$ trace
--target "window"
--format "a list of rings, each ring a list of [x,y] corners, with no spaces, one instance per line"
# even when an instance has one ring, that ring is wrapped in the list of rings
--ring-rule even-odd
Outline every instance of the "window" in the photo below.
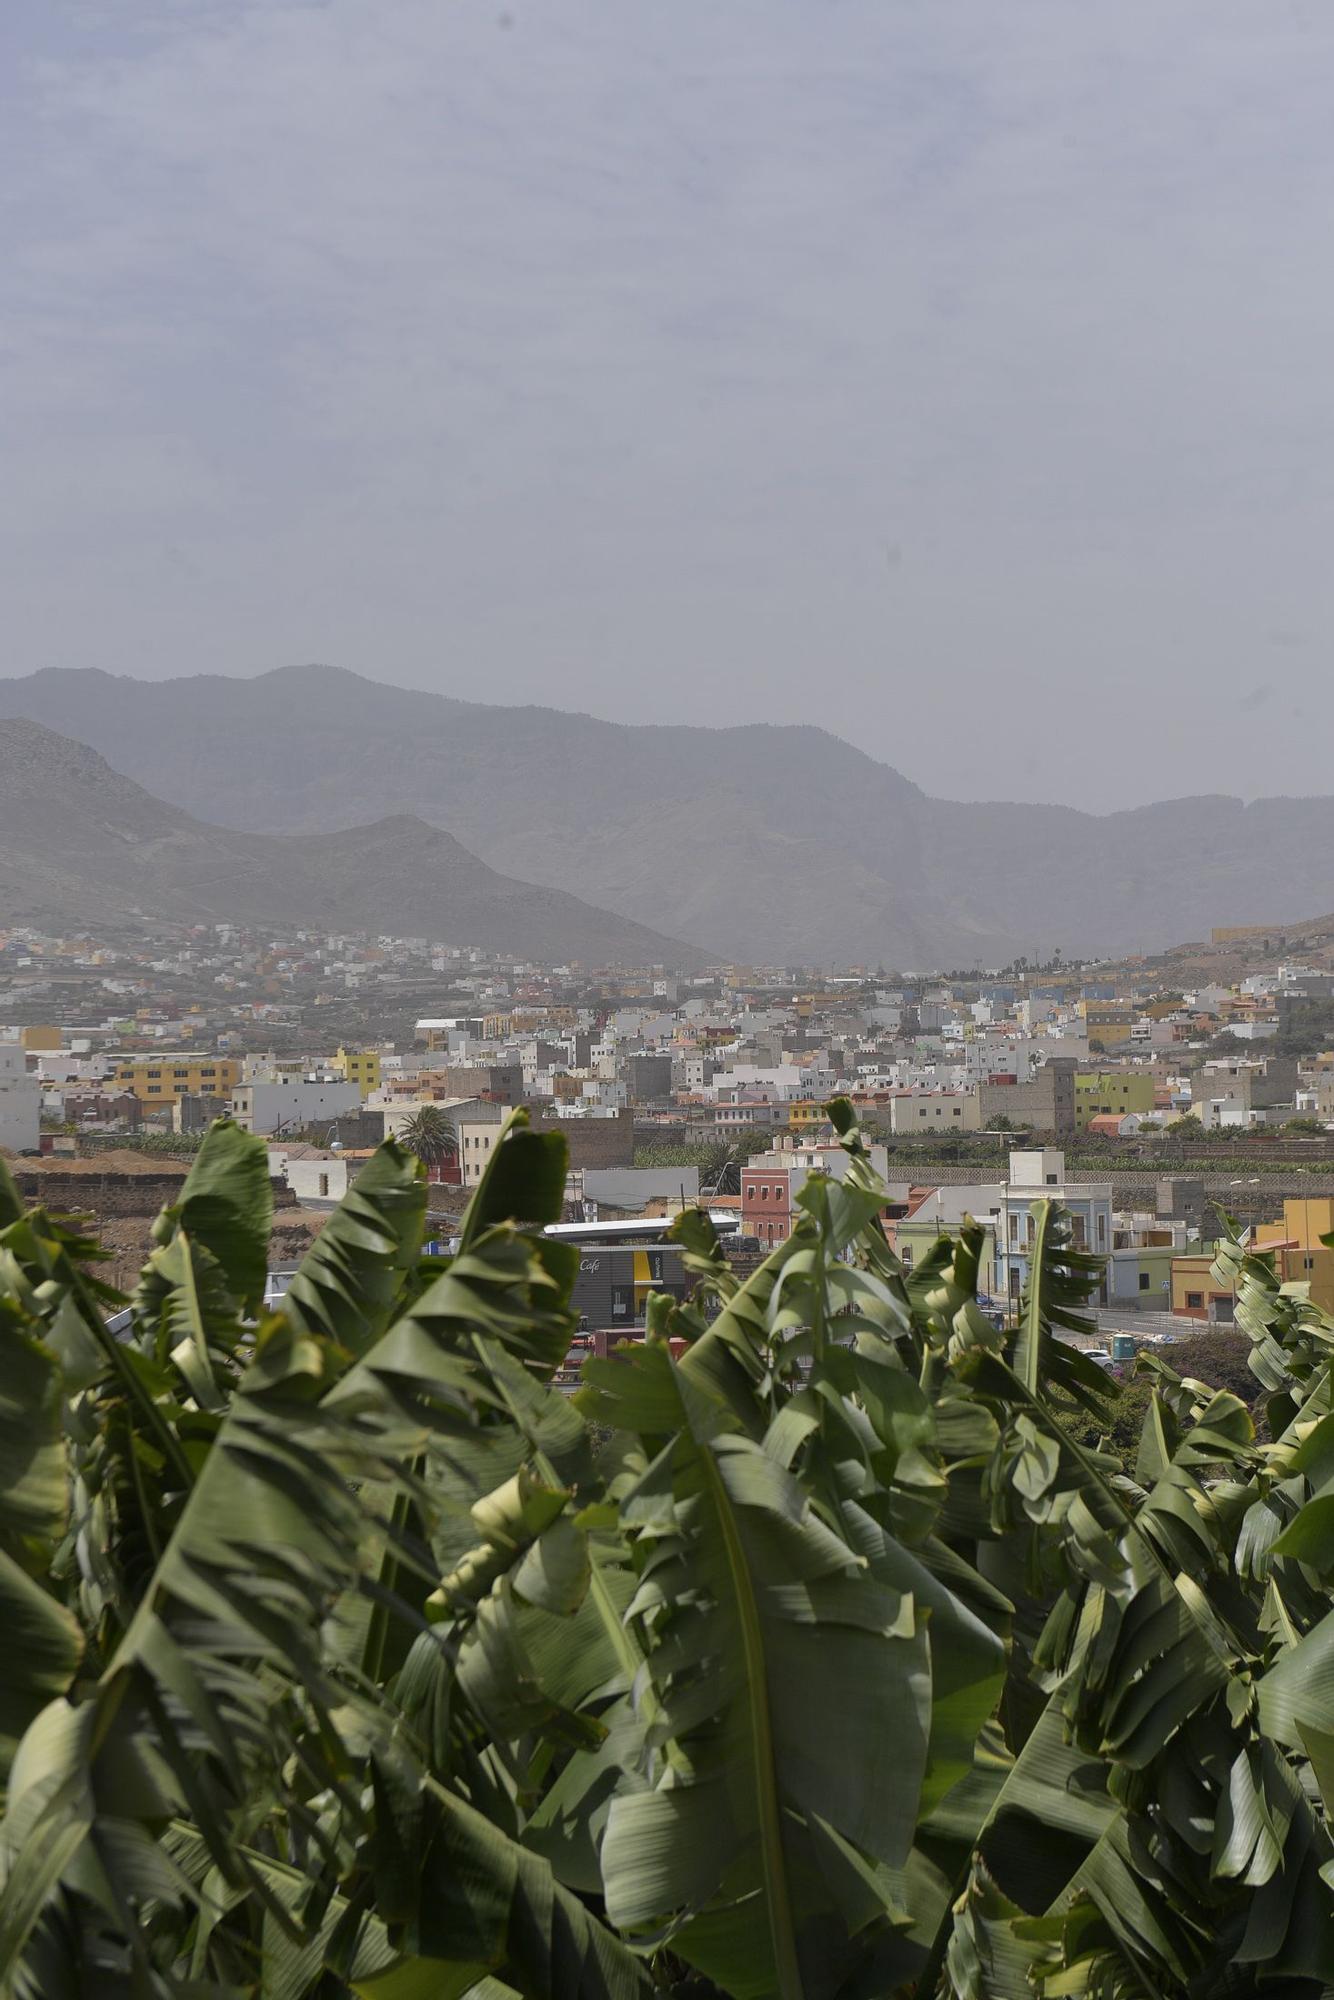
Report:
[[[1201,1309],[1203,1305],[1203,1294],[1198,1291],[1188,1291],[1185,1296],[1186,1309]]]
[[[1058,1182],[1057,1174],[1050,1173],[1045,1176],[1045,1184],[1049,1186],[1056,1186]]]
[[[1019,1216],[1012,1212],[1009,1217],[1009,1239],[1012,1244],[1017,1244],[1019,1239]]]
[[[1106,1237],[1106,1217],[1104,1213],[1100,1212],[1097,1217],[1097,1239],[1099,1247],[1105,1247]]]
[[[1140,1271],[1138,1278],[1138,1289],[1142,1292],[1150,1290],[1150,1276],[1148,1272]]]
[[[754,1184],[748,1184],[746,1191],[746,1196],[747,1200],[752,1201],[756,1198],[756,1190]]]
[[[319,1188],[319,1195],[322,1197],[327,1197],[329,1193],[329,1177],[328,1173],[320,1173],[318,1178]]]

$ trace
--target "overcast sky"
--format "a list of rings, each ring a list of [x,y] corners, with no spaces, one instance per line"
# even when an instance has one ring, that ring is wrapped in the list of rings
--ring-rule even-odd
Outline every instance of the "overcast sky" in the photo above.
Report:
[[[627,720],[820,721],[940,793],[1112,806],[1196,791],[1334,791],[1334,7],[1316,0],[4,0],[0,35],[0,672],[86,664],[155,678],[325,659],[382,679],[495,702],[539,701]]]

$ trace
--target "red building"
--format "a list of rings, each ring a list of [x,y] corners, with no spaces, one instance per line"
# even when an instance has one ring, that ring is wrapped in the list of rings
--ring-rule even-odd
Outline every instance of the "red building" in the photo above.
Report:
[[[753,1236],[766,1246],[785,1241],[792,1229],[791,1190],[792,1168],[748,1165],[741,1170],[741,1225],[743,1234]]]

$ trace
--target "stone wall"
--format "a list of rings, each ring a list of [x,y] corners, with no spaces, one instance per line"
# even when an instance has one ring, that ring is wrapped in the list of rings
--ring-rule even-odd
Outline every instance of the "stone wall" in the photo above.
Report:
[[[26,1202],[39,1203],[55,1214],[86,1212],[99,1217],[150,1217],[179,1200],[185,1177],[180,1174],[142,1174],[37,1172],[17,1170],[13,1176]],[[296,1197],[283,1181],[274,1179],[271,1184],[275,1209],[298,1207]]]

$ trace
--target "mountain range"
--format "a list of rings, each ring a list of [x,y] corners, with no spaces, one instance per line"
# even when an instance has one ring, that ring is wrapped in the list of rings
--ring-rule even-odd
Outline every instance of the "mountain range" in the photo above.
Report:
[[[118,773],[94,750],[26,719],[0,720],[0,923],[137,928],[154,921],[226,921],[434,938],[480,946],[546,962],[701,964],[704,954],[573,896],[511,879],[488,867],[447,832],[407,814],[396,814],[329,834],[272,834],[209,826]]]
[[[1217,925],[1283,921],[1334,904],[1334,799],[1194,796],[1099,817],[1054,805],[959,802],[936,797],[823,728],[791,726],[620,725],[554,708],[504,707],[389,686],[334,667],[292,665],[251,679],[208,675],[149,682],[89,669],[51,669],[0,683],[0,715],[28,717],[83,741],[160,797],[226,828],[325,836],[393,811],[445,830],[492,868],[548,891],[560,890],[725,959],[770,963],[881,964],[906,969],[1002,963],[1017,953],[1101,955],[1154,950]],[[1134,731],[1071,708],[1069,759],[1099,760],[1133,755]],[[939,734],[931,744],[913,743],[914,762],[948,764],[953,730],[985,728],[985,717],[955,713],[943,688]],[[338,851],[349,869],[359,840],[349,835]]]

